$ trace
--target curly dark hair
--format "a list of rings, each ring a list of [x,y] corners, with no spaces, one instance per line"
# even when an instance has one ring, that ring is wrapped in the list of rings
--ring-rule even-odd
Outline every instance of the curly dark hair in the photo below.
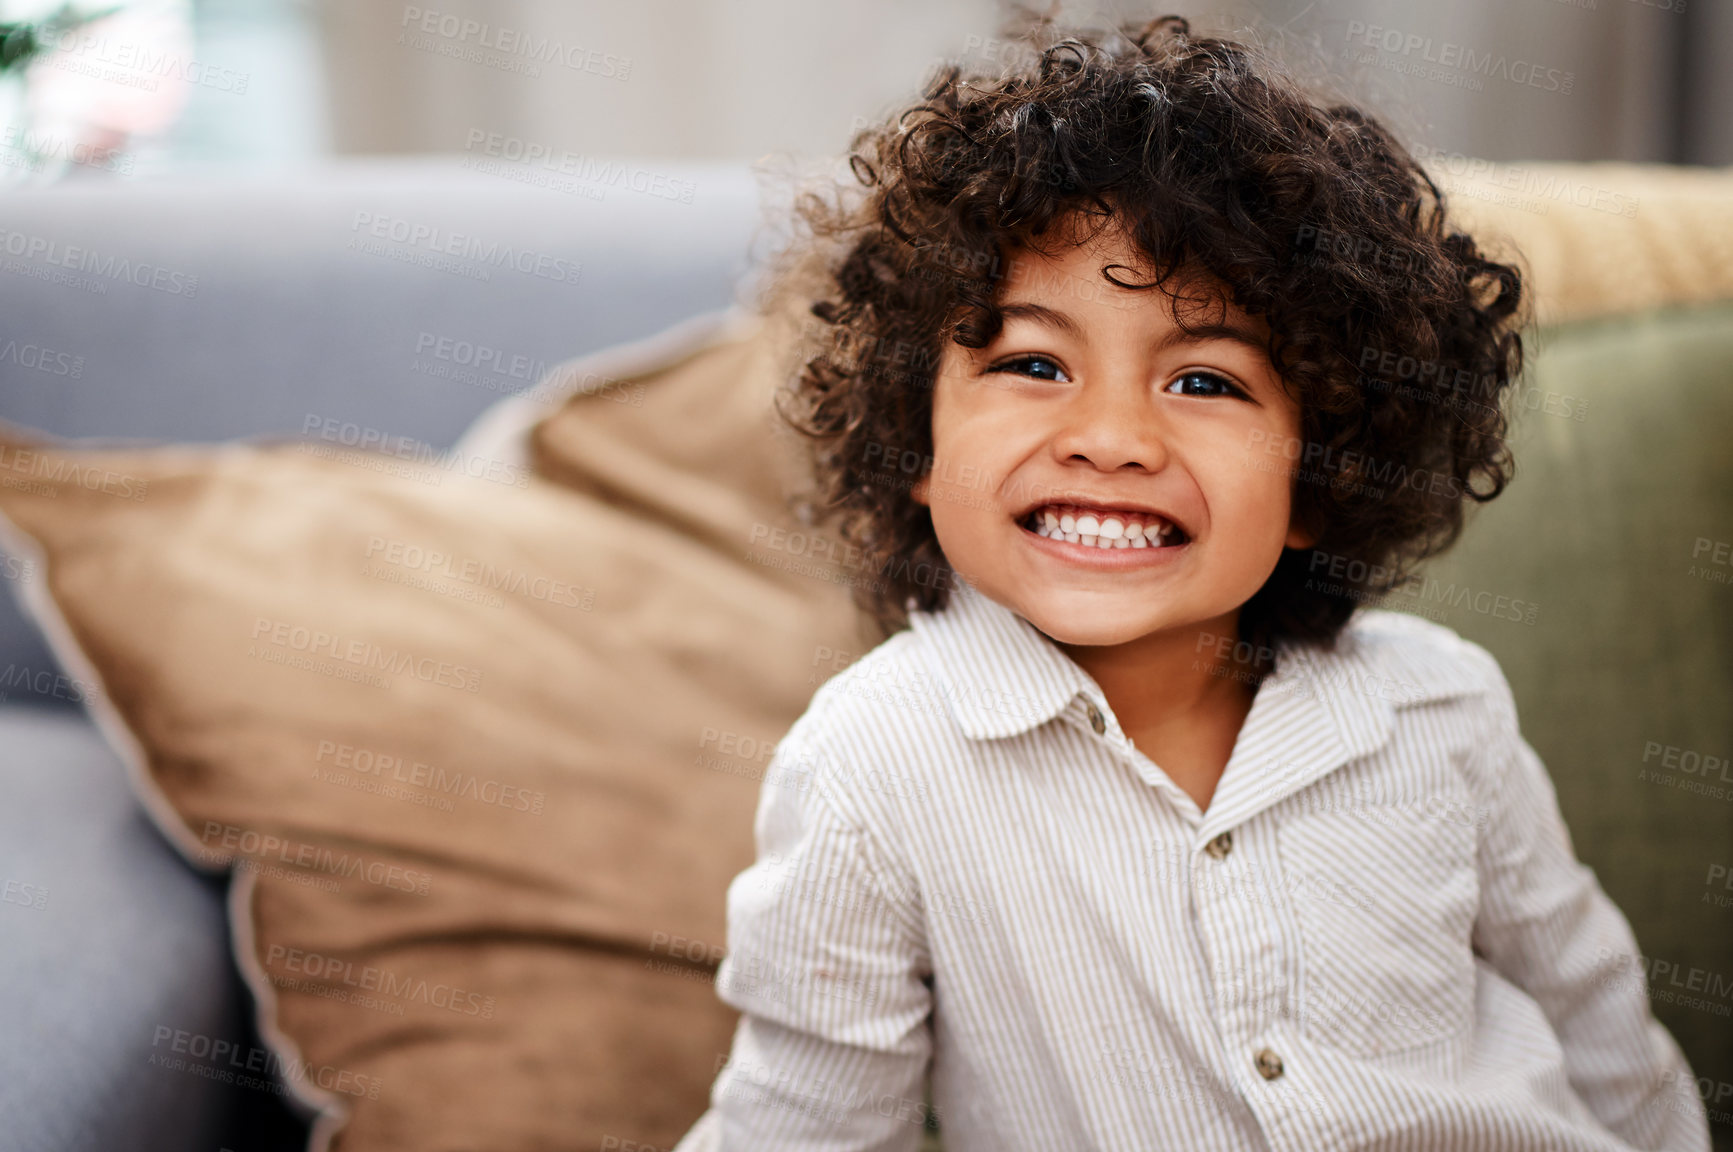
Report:
[[[1240,41],[1194,35],[1184,18],[1170,16],[1093,37],[1037,17],[1007,34],[1020,59],[988,76],[948,63],[927,84],[920,103],[854,135],[848,160],[854,178],[797,197],[795,219],[808,236],[791,248],[784,286],[807,274],[799,305],[811,315],[800,366],[776,396],[779,414],[809,440],[816,488],[806,496],[806,519],[839,517],[838,530],[880,579],[855,583],[855,601],[888,635],[906,625],[908,610],[943,608],[951,585],[928,510],[909,489],[932,461],[932,390],[944,339],[977,350],[997,335],[1010,246],[1033,246],[1068,217],[1117,221],[1156,274],[1140,284],[1101,274],[1123,288],[1159,288],[1179,303],[1229,302],[1268,323],[1270,361],[1300,406],[1302,438],[1294,508],[1317,546],[1284,551],[1272,575],[1240,611],[1239,638],[1267,652],[1282,637],[1331,645],[1354,610],[1412,579],[1415,566],[1453,544],[1464,526],[1464,503],[1495,498],[1512,478],[1503,395],[1522,368],[1522,280],[1515,265],[1495,262],[1446,220],[1443,192],[1385,126],[1346,102],[1322,106],[1289,74]]]

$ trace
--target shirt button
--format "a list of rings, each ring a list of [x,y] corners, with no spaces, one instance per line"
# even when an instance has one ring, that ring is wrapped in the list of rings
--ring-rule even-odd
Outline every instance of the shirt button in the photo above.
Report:
[[[1231,831],[1225,831],[1209,841],[1204,850],[1217,860],[1224,860],[1232,851],[1233,839]]]
[[[1254,1057],[1254,1063],[1260,1075],[1266,1080],[1275,1080],[1283,1074],[1283,1063],[1278,1054],[1271,1049],[1265,1048],[1258,1051]]]
[[[1099,735],[1104,734],[1105,730],[1105,721],[1103,715],[1092,701],[1086,701],[1087,713],[1090,724],[1094,732]]]

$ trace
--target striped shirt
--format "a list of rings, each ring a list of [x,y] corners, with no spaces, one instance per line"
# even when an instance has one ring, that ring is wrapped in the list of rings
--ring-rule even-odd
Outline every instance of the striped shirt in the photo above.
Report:
[[[1274,672],[1262,682],[1207,811],[1129,741],[1096,681],[1027,620],[966,585],[824,684],[768,763],[756,821],[758,859],[728,889],[728,951],[716,978],[719,996],[744,1014],[704,1115],[678,1151],[914,1150],[935,1113],[947,1152],[1106,1150],[1708,1150],[1707,1118],[1682,1052],[1649,1011],[1643,962],[1626,920],[1574,855],[1546,770],[1520,733],[1512,693],[1493,656],[1443,626],[1392,611],[1358,609],[1336,648],[1280,643]]]

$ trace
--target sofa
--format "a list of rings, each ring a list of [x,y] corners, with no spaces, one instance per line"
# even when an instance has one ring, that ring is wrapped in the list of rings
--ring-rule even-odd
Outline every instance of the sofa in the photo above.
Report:
[[[287,175],[78,183],[6,193],[0,223],[6,344],[0,347],[0,418],[62,437],[206,443],[300,433],[331,420],[447,447],[500,398],[531,385],[555,364],[742,301],[778,237],[778,194],[748,166],[632,162],[659,179],[588,189],[536,186],[439,160],[349,162]],[[1462,543],[1389,604],[1442,621],[1495,653],[1515,688],[1525,732],[1551,770],[1580,855],[1634,923],[1657,1014],[1682,1042],[1712,1113],[1718,1148],[1733,1148],[1733,885],[1733,663],[1733,443],[1733,287],[1693,271],[1692,258],[1733,266],[1733,178],[1729,174],[1576,166],[1567,178],[1616,190],[1629,216],[1559,202],[1504,210],[1486,184],[1457,183],[1459,202],[1522,242],[1546,292],[1516,424],[1517,482],[1472,519]],[[225,918],[225,881],[190,869],[143,814],[122,763],[84,713],[85,684],[54,660],[35,625],[8,598],[0,599],[0,1014],[0,1129],[16,1149],[298,1148],[308,1120],[290,1098],[254,1087],[162,1075],[151,1064],[152,1036],[166,1018],[244,1049],[261,1045]],[[17,590],[34,578],[25,559],[0,557],[0,581]],[[1373,356],[1367,378],[1399,386],[1407,364]]]

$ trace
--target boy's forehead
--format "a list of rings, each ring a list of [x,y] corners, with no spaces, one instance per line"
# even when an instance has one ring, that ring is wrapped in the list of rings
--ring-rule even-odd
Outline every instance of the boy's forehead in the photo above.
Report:
[[[1118,312],[1146,312],[1190,328],[1230,325],[1268,334],[1263,318],[1249,314],[1233,303],[1228,285],[1202,266],[1182,266],[1160,286],[1126,289],[1122,284],[1151,285],[1158,275],[1155,263],[1116,220],[1083,222],[1076,213],[1033,242],[1014,240],[1007,242],[1007,265],[996,295],[998,305],[1036,304],[1056,312],[1088,312],[1104,304]]]

